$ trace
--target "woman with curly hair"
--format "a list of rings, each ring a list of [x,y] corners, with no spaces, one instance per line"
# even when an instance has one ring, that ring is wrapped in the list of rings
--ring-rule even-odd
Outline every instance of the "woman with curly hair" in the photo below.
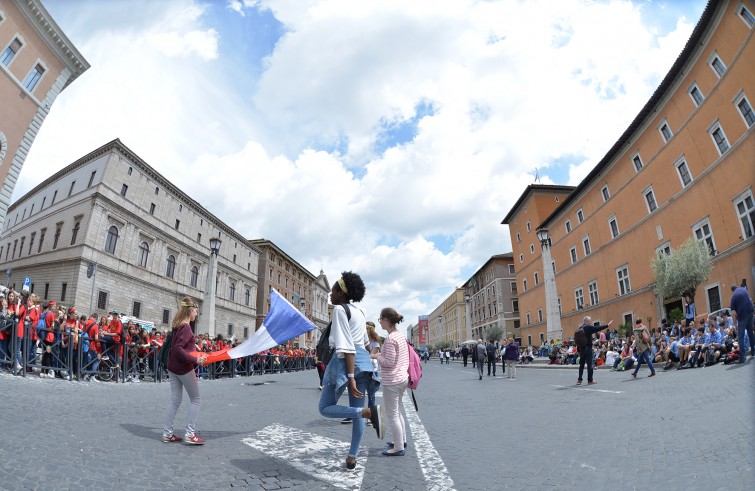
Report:
[[[369,342],[366,330],[366,322],[364,313],[349,302],[361,302],[365,293],[364,283],[358,274],[351,272],[343,272],[341,278],[335,282],[331,291],[331,302],[334,306],[332,317],[329,344],[334,350],[334,354],[327,366],[323,380],[323,389],[319,404],[319,413],[325,417],[342,419],[352,418],[352,433],[350,449],[345,462],[348,470],[356,469],[356,460],[363,435],[365,426],[364,418],[369,418],[380,439],[384,438],[383,411],[381,406],[364,407],[363,397],[369,380],[374,374],[369,352],[364,347]],[[337,405],[338,399],[348,387],[349,395],[349,406]]]

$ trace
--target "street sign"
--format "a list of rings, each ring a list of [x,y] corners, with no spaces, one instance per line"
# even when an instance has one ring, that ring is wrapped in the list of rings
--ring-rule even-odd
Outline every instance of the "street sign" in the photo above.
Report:
[[[31,278],[25,275],[24,280],[22,291],[28,291],[30,290],[31,282]]]
[[[9,279],[12,274],[12,268],[8,268],[6,274]]]
[[[91,278],[94,272],[94,263],[90,262],[88,263],[87,274],[87,278]]]

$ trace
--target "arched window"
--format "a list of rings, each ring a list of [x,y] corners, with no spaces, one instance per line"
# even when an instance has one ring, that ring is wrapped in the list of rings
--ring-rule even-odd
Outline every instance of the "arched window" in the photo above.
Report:
[[[234,283],[230,283],[229,299],[232,301],[236,300],[235,299],[235,292],[236,288]]]
[[[198,277],[199,271],[197,266],[192,266],[191,271],[190,283],[192,287],[197,287],[198,281]]]
[[[149,254],[149,246],[146,242],[142,242],[139,247],[139,252],[138,265],[141,267],[147,267],[147,263]]]
[[[115,226],[111,226],[108,230],[105,245],[105,251],[114,255],[115,251],[117,242],[119,236],[118,233],[118,228]]]
[[[166,277],[170,278],[174,278],[176,264],[176,260],[174,255],[169,255],[167,259],[166,276]]]
[[[246,289],[245,292],[245,305],[248,306],[250,305],[250,289]]]

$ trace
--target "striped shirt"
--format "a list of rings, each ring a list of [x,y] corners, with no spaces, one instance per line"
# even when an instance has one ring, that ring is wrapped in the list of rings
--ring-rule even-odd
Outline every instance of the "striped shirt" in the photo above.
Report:
[[[382,369],[381,374],[382,384],[387,385],[396,385],[403,382],[408,379],[409,356],[407,343],[404,335],[396,330],[389,334],[384,343],[381,352],[378,357],[378,361]]]

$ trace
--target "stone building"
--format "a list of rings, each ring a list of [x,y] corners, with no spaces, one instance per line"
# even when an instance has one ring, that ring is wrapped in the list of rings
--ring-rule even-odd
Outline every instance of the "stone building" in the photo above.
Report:
[[[258,270],[259,285],[257,302],[258,307],[256,322],[256,328],[261,325],[270,307],[270,295],[273,287],[316,325],[319,329],[323,329],[329,321],[328,306],[329,284],[323,271],[316,277],[270,240],[262,239],[249,240],[251,244],[260,250],[260,256]],[[317,341],[318,332],[310,331],[292,342],[303,348],[312,348]]]
[[[89,67],[88,63],[38,0],[0,0],[0,180],[3,184],[0,193],[0,227],[4,221],[18,177],[37,134],[59,94]]]
[[[515,266],[512,252],[493,256],[481,266],[463,286],[465,290],[465,300],[468,318],[468,324],[471,328],[469,335],[462,342],[470,338],[475,339],[486,338],[486,330],[495,327],[500,327],[504,338],[519,338],[519,314]]]
[[[61,304],[76,306],[80,313],[105,313],[114,310],[153,322],[161,329],[167,329],[183,296],[190,295],[199,301],[201,310],[196,326],[207,326],[208,333],[245,338],[254,332],[257,307],[259,250],[239,234],[178,188],[116,139],[58,171],[11,205],[0,238],[0,267],[7,272],[7,285],[20,290],[26,277],[30,278],[30,289],[45,301],[54,300]],[[209,311],[207,298],[211,238],[221,239],[217,263],[215,313],[212,324],[202,317]]]
[[[573,189],[528,188],[503,220],[508,226],[517,267],[520,310],[525,314],[521,337],[537,344],[546,331],[549,338],[569,338],[586,314],[604,323],[612,319],[616,325],[642,319],[653,328],[676,307],[683,307],[680,297],[664,298],[656,294],[650,260],[660,254],[667,254],[691,237],[706,245],[714,263],[710,279],[697,289],[696,303],[698,314],[728,306],[731,286],[746,278],[755,284],[755,202],[752,195],[755,182],[755,55],[753,2],[710,1],[680,56],[636,118],[582,182]],[[543,317],[536,314],[544,309],[555,314]],[[548,285],[556,285],[548,295]]]

